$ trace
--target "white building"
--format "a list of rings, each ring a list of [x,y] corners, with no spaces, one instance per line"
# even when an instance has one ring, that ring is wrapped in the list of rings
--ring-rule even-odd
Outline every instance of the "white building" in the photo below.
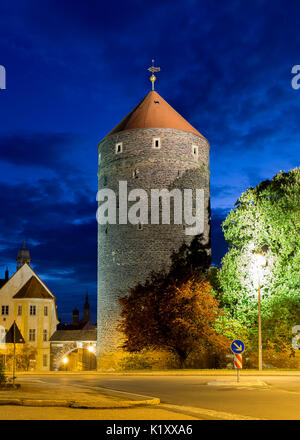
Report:
[[[6,333],[15,321],[25,341],[26,347],[33,347],[36,351],[35,359],[31,362],[31,368],[38,370],[50,370],[50,339],[56,330],[58,322],[55,297],[30,266],[30,258],[29,251],[24,247],[18,252],[17,265],[17,270],[13,276],[9,279],[7,270],[5,279],[0,281],[0,335],[2,340]],[[0,349],[0,354],[5,355],[11,350],[11,344],[2,345]],[[18,344],[18,350],[23,350],[21,344]]]

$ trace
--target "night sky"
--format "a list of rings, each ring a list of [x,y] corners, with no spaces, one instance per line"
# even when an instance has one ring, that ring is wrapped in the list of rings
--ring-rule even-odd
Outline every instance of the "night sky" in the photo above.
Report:
[[[210,141],[213,263],[218,264],[226,249],[220,225],[242,192],[283,170],[287,171],[299,165],[300,121],[300,91],[291,87],[291,68],[300,62],[300,2],[296,0],[242,0],[100,1],[0,1],[0,64],[6,68],[7,89],[0,92],[0,279],[8,265],[11,274],[15,272],[17,251],[25,238],[31,253],[33,267],[57,298],[59,318],[70,322],[72,309],[76,306],[82,310],[85,292],[89,291],[93,311],[92,316],[96,320],[96,283],[97,239],[96,235],[97,143],[150,91],[149,73],[152,57],[161,69],[155,86],[158,93]]]

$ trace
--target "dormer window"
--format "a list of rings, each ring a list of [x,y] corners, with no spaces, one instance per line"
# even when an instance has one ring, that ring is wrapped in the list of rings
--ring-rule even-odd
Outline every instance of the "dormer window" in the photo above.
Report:
[[[198,157],[198,146],[194,146],[193,144],[192,148],[192,152],[194,157]]]
[[[153,148],[157,148],[157,149],[161,147],[161,142],[160,138],[153,138]]]
[[[120,143],[116,143],[115,148],[115,153],[117,154],[122,153],[123,149],[123,145],[121,141]]]
[[[155,104],[159,104],[160,102],[156,100],[154,102]]]

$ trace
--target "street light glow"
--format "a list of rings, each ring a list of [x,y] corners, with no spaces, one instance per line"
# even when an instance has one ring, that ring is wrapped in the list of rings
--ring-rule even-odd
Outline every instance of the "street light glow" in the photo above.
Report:
[[[255,259],[257,266],[264,267],[267,265],[267,260],[265,256],[263,254],[259,253],[254,253]]]
[[[69,361],[68,357],[64,357],[62,361],[64,363],[62,364],[67,364]]]
[[[90,345],[90,346],[87,347],[88,351],[92,353],[94,353],[95,349],[94,347]]]

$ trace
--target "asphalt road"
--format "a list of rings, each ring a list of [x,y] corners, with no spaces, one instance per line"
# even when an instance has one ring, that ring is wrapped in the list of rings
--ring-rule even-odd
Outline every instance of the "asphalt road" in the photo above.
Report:
[[[220,419],[241,416],[252,418],[278,420],[300,420],[300,376],[285,376],[282,372],[280,376],[242,377],[241,381],[249,382],[262,381],[269,386],[265,388],[258,388],[250,386],[236,388],[232,386],[223,386],[221,382],[232,381],[234,377],[212,376],[129,376],[119,375],[109,376],[93,374],[55,374],[23,376],[25,381],[40,380],[50,386],[56,387],[59,394],[59,385],[70,385],[82,387],[90,387],[102,392],[104,388],[160,398],[162,406],[183,414],[197,416],[202,419],[218,418],[220,412]],[[209,411],[214,410],[213,417]]]

